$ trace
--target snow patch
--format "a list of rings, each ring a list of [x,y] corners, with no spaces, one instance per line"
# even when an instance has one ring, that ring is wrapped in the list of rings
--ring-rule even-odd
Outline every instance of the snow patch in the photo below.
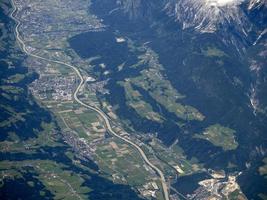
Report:
[[[121,43],[127,41],[122,37],[116,37],[116,41],[117,43]]]
[[[214,6],[219,7],[233,5],[238,5],[245,0],[205,0],[207,4],[211,5],[209,6]]]

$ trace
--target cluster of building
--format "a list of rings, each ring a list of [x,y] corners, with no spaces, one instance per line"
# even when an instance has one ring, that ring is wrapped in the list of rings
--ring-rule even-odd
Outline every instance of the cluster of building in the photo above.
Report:
[[[240,175],[241,174],[234,175],[230,175],[226,178],[224,173],[217,173],[216,176],[217,178],[212,177],[214,178],[204,180],[199,182],[200,187],[196,190],[194,192],[192,195],[188,195],[188,199],[197,199],[201,200],[212,199],[216,200],[223,199],[227,199],[232,195],[230,194],[237,193],[238,195],[238,199],[246,199],[242,192],[241,191],[239,186],[237,182],[236,181],[236,176]],[[213,175],[214,177],[214,172]]]
[[[109,90],[104,88],[107,83],[108,80],[103,80],[105,81],[91,82],[87,82],[87,88],[89,92],[95,93],[97,92],[103,94],[109,94]]]
[[[153,182],[148,182],[147,184],[143,185],[144,186],[140,189],[139,190],[142,195],[142,196],[147,197],[151,197],[156,198],[156,194],[158,190],[159,192],[159,188],[156,182],[152,181]]]
[[[36,80],[31,84],[30,89],[33,95],[38,98],[44,100],[52,99],[53,100],[68,101],[72,100],[73,89],[74,90],[76,86],[76,80],[75,76],[67,76],[69,77],[59,76],[43,75],[38,79]]]
[[[180,200],[181,199],[178,194],[170,194],[170,200]]]
[[[77,137],[77,135],[74,131],[70,130],[65,130],[67,131],[63,131],[63,135],[64,141],[72,147],[74,152],[78,153],[76,154],[83,158],[93,160],[93,155],[95,155],[95,152],[99,143],[102,143],[104,139],[104,137],[98,138],[92,141],[91,140],[89,144],[88,142],[89,141],[83,138]]]
[[[77,137],[77,135],[72,131],[64,131],[63,133],[64,141],[72,147],[74,151],[78,153],[78,155],[84,158],[92,159],[91,155],[93,154],[95,150],[91,145],[89,146],[86,140],[82,138]]]

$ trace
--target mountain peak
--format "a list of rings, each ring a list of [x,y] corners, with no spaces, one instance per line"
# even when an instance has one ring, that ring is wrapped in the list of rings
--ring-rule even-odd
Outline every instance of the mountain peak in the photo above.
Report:
[[[229,24],[233,22],[239,26],[240,24],[244,24],[244,19],[246,25],[246,18],[243,13],[239,6],[242,2],[242,0],[194,0],[180,1],[174,0],[166,4],[165,8],[168,14],[175,17],[176,20],[181,23],[183,29],[192,28],[202,33],[209,33],[214,32],[220,27],[224,24]],[[241,26],[242,33],[246,34],[246,30]]]

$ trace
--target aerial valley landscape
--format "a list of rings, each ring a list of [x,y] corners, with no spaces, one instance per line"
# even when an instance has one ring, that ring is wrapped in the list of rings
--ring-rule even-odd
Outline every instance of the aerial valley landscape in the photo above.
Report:
[[[91,200],[267,200],[267,0],[59,0],[0,0],[0,7],[0,91],[0,200],[78,199]]]

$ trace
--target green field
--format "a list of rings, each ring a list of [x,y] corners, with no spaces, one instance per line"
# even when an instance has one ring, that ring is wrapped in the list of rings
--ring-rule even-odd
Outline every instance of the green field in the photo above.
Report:
[[[263,160],[264,166],[263,164],[260,168],[259,166],[259,171],[260,175],[265,176],[263,177],[267,178],[267,158],[264,158]]]
[[[127,82],[120,82],[120,83],[124,88],[126,96],[127,101],[126,102],[127,105],[135,110],[140,116],[149,120],[160,122],[163,122],[163,118],[159,113],[155,112],[150,104],[143,100],[142,99],[142,95],[136,90],[134,90],[131,84],[132,83],[125,81]]]
[[[215,47],[208,47],[207,49],[203,50],[202,49],[202,53],[206,56],[211,57],[223,57],[228,55],[226,54],[221,50]]]
[[[162,67],[158,60],[157,54],[148,48],[145,55],[138,57],[141,59],[140,63],[147,65],[147,68],[140,72],[141,75],[136,77],[127,79],[124,83],[119,83],[122,85],[133,85],[141,88],[147,92],[154,100],[162,106],[166,108],[169,112],[173,113],[179,118],[187,120],[195,120],[202,121],[205,117],[195,108],[189,105],[184,105],[178,101],[186,97],[179,93],[171,84],[162,73],[163,68]],[[139,99],[134,100],[136,101],[142,99],[140,92],[138,95],[136,91],[135,92]],[[140,102],[144,105],[145,104],[150,104],[144,101]],[[127,99],[132,102],[134,99],[129,98]],[[126,95],[127,98],[128,93],[131,93],[131,89]]]
[[[227,127],[222,126],[219,124],[215,124],[206,128],[204,132],[200,134],[195,134],[194,137],[197,138],[206,140],[210,142],[214,145],[220,147],[222,147],[225,151],[229,150],[233,150],[237,148],[238,146],[238,144],[235,139],[235,130],[231,129]]]

